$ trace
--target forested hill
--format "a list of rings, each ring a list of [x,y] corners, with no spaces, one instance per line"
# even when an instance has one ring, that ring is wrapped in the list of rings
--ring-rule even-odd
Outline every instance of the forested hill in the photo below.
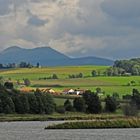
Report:
[[[114,62],[114,67],[123,69],[124,70],[126,71],[124,72],[131,73],[133,75],[140,75],[140,58],[133,58],[135,59],[125,60],[118,60]]]

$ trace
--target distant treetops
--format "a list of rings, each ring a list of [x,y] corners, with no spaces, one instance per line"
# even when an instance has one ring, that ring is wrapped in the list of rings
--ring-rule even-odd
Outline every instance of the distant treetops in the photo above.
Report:
[[[118,60],[114,62],[114,65],[107,70],[107,75],[110,76],[116,76],[120,75],[120,76],[122,75],[127,76],[134,75],[138,76],[136,75],[140,75],[140,58],[134,58],[136,59],[124,60]]]
[[[23,62],[25,61],[21,62],[17,64],[18,63],[14,63],[2,64],[1,62],[0,67],[0,69],[4,69],[13,68],[32,68],[33,67],[40,68],[41,66],[39,62],[36,63],[36,65],[34,65],[28,62]]]

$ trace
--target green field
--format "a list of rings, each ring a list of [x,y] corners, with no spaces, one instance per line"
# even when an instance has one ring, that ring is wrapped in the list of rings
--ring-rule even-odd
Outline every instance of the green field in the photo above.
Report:
[[[91,71],[94,70],[101,71],[99,72],[103,73],[107,67],[105,66],[74,66],[76,67],[72,66],[67,67],[69,66],[65,67],[55,67],[39,68],[31,68],[19,69],[3,70],[0,71],[0,75],[8,78],[11,77],[9,78],[18,79],[29,78],[30,80],[34,80],[45,77],[49,76],[53,74],[57,74],[59,78],[63,79],[68,78],[68,75],[71,74],[76,74],[80,73],[80,72],[84,74],[84,76],[89,76],[91,75]]]
[[[56,67],[36,68],[31,68],[19,69],[1,70],[0,72],[0,76],[2,76],[5,80],[11,77],[12,81],[20,80],[23,81],[23,78],[27,78],[31,81],[32,87],[51,87],[55,90],[59,92],[66,88],[71,88],[78,89],[76,88],[84,89],[88,89],[94,91],[95,91],[97,87],[100,87],[105,93],[105,95],[111,94],[115,92],[119,93],[121,95],[120,96],[131,93],[133,88],[138,88],[136,89],[140,90],[140,76],[119,77],[111,77],[103,76],[103,74],[108,67],[106,66],[70,66],[68,67]],[[83,73],[84,77],[83,78],[69,79],[68,76],[72,74],[80,74],[78,73]],[[57,75],[59,79],[55,80],[50,79],[44,80],[39,80],[39,78],[42,78],[51,76],[53,74],[57,74]],[[101,76],[95,77],[91,77],[91,70],[95,70],[100,73]],[[132,81],[135,81],[135,85],[128,86],[128,83]]]

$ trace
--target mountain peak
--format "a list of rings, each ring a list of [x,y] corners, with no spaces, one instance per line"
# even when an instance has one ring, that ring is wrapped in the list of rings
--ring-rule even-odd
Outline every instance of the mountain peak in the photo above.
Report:
[[[10,47],[9,47],[2,51],[2,54],[8,53],[12,53],[20,51],[24,51],[22,50],[27,51],[40,51],[38,50],[43,51],[56,51],[50,47],[46,46],[41,47],[31,48],[26,49],[18,46],[12,46]]]
[[[41,65],[46,66],[56,66],[73,65],[109,65],[113,64],[113,62],[112,60],[108,60],[103,58],[94,57],[80,58],[74,58],[74,59],[69,57],[62,53],[48,46],[39,47],[31,49],[25,49],[21,47],[16,46],[12,46],[12,47],[6,49],[2,52],[0,54],[0,63],[4,64],[11,63],[19,63],[22,61],[28,62],[32,64],[36,64],[38,61]]]
[[[48,46],[44,46],[40,47],[32,48],[35,50],[54,50],[54,49]]]
[[[7,53],[11,52],[18,51],[22,49],[21,47],[17,46],[12,46],[7,48],[1,53],[6,53],[9,52]]]

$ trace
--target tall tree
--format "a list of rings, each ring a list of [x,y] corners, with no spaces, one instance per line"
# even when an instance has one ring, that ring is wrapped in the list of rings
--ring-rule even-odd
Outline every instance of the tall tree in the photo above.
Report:
[[[108,96],[105,98],[105,110],[108,112],[115,112],[117,108],[117,102],[115,98]]]
[[[83,96],[84,99],[87,105],[87,112],[91,113],[96,114],[100,113],[102,109],[101,102],[98,95],[94,93],[90,92],[92,91],[88,91],[84,93]]]
[[[96,70],[93,70],[92,73],[92,77],[96,77],[97,75],[97,74]]]
[[[72,111],[73,109],[72,104],[68,98],[64,103],[65,110],[68,111]]]
[[[73,105],[76,110],[76,111],[81,112],[85,112],[86,111],[86,107],[85,100],[83,98],[79,97],[77,98],[75,98],[73,102]]]

